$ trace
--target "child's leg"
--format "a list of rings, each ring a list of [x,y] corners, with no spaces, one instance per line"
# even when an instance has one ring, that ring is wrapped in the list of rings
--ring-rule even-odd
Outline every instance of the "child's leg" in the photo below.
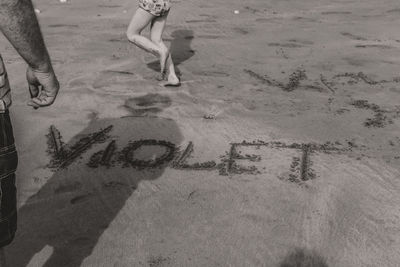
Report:
[[[160,56],[160,62],[162,74],[165,67],[166,65],[168,69],[168,82],[172,83],[173,84],[179,83],[179,80],[176,75],[174,66],[171,55],[168,48],[165,44],[162,39],[162,35],[164,31],[168,14],[168,12],[163,16],[155,18],[152,22],[151,29],[151,40],[160,47],[160,48],[164,53],[164,54]]]
[[[136,45],[145,50],[152,53],[157,56],[161,56],[161,52],[159,46],[157,45],[147,38],[141,35],[142,30],[156,17],[141,8],[138,8],[131,21],[128,27],[126,35],[129,40]]]

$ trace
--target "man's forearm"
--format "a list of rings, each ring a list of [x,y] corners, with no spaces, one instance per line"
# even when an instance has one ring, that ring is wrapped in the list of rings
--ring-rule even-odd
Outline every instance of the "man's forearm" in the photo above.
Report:
[[[6,37],[15,48],[24,60],[34,69],[41,71],[49,71],[51,67],[50,59],[45,45],[31,0],[0,0],[0,29]]]

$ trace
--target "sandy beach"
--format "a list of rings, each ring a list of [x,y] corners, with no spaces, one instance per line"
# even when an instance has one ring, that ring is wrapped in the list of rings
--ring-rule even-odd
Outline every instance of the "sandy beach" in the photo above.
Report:
[[[26,64],[2,36],[0,42],[13,93],[12,116],[19,159],[17,178],[19,214],[18,231],[14,242],[5,250],[11,267],[114,266],[264,266],[397,267],[400,261],[400,34],[400,10],[397,1],[315,0],[250,0],[246,1],[200,0],[174,1],[164,38],[170,48],[182,81],[182,87],[162,87],[155,78],[159,70],[157,58],[132,45],[125,36],[126,27],[137,6],[136,1],[118,0],[76,1],[36,0],[35,4],[45,40],[61,85],[60,95],[53,106],[35,111],[26,105],[29,97],[25,76]],[[308,265],[293,265],[300,261],[313,262]]]

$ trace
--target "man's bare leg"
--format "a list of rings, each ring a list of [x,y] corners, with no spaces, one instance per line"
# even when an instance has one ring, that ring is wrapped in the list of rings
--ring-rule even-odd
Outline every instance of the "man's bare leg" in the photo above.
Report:
[[[5,255],[4,248],[0,248],[0,267],[7,267]]]
[[[59,84],[55,75],[40,29],[33,7],[31,0],[0,0],[0,29],[21,56],[28,64],[27,77],[29,85],[29,89],[31,94],[31,99],[27,104],[33,107],[37,108],[51,105],[54,101],[57,95],[59,88]],[[39,85],[42,85],[42,90],[39,90]]]

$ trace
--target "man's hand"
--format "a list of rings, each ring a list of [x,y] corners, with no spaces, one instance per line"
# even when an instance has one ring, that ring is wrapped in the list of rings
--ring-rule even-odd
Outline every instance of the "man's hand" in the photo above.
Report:
[[[57,95],[59,88],[59,84],[52,68],[50,58],[45,45],[31,0],[0,0],[0,30],[6,37],[30,67],[27,71],[27,78],[32,99],[29,101],[28,105],[37,108],[51,105],[54,101]]]
[[[52,69],[44,72],[32,69],[31,67],[28,67],[27,72],[27,78],[31,99],[28,103],[28,105],[36,109],[40,107],[44,107],[53,104],[55,100],[59,90],[59,83]]]

